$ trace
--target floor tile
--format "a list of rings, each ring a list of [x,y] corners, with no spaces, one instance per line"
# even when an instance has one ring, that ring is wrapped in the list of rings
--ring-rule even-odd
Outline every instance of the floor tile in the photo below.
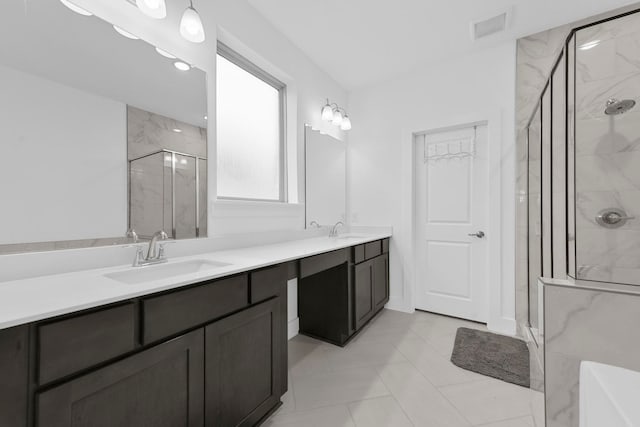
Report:
[[[471,425],[466,420],[446,398],[410,363],[391,364],[378,368],[380,376],[410,420],[415,426],[464,427]]]
[[[374,368],[355,368],[348,370],[332,373],[301,376],[293,378],[293,385],[296,410],[301,411],[319,407],[352,402],[377,397],[386,396],[390,394]]]
[[[438,388],[448,400],[473,424],[483,424],[530,415],[532,394],[530,389],[493,379],[482,380],[456,385],[447,386]]]
[[[449,359],[437,353],[433,347],[424,340],[420,339],[415,339],[411,340],[407,339],[398,346],[398,350],[434,385],[437,386],[456,384],[486,379],[486,377],[476,373],[462,369],[453,364]]]
[[[369,366],[373,366],[406,361],[406,359],[394,346],[382,341],[373,341],[364,341],[352,342],[343,348],[337,347],[325,350],[330,370],[336,371]]]
[[[299,335],[289,341],[288,352],[288,357],[289,369],[292,376],[317,374],[329,372],[329,364],[326,356],[326,352],[329,347],[326,343],[310,338]]]
[[[535,427],[534,421],[532,416],[528,416],[519,418],[500,421],[494,423],[484,424],[477,427]]]
[[[352,417],[357,427],[412,427],[413,425],[409,420],[406,415],[393,397],[384,397],[382,398],[370,399],[348,405]]]
[[[340,405],[280,415],[278,414],[268,419],[263,425],[265,427],[357,427],[352,419],[349,411],[346,405]]]

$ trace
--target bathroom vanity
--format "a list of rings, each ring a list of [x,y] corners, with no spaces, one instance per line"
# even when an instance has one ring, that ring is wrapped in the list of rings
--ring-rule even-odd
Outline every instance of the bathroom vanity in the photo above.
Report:
[[[287,280],[299,277],[299,313],[302,332],[343,345],[388,301],[388,236],[347,236],[335,239],[325,237],[201,255],[156,266],[100,269],[1,283],[0,290],[4,314],[0,322],[0,426],[63,426],[132,425],[174,426],[257,426],[280,405],[280,399],[287,389]],[[149,275],[154,269],[199,264],[215,265],[210,259],[239,260],[242,256],[253,261],[219,263],[217,269],[198,271],[147,282],[134,283],[141,274]],[[84,288],[93,288],[94,306],[79,310],[61,306],[80,303]],[[77,286],[77,293],[63,300],[55,290],[57,286]],[[10,320],[9,305],[22,305],[23,317]],[[48,310],[38,315],[35,306],[49,305]],[[37,304],[29,304],[26,295],[41,299]],[[255,262],[257,254],[269,254],[268,258]],[[316,328],[319,323],[328,326],[324,332]]]

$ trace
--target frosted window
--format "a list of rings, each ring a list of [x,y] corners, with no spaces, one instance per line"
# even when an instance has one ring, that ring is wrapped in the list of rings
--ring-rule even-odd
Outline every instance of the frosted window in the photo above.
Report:
[[[280,90],[218,54],[217,62],[217,197],[270,200],[282,200],[282,167],[281,110],[281,101]]]

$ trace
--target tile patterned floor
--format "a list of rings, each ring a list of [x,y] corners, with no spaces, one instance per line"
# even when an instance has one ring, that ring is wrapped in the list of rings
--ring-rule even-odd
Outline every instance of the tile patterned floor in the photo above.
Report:
[[[541,393],[460,369],[449,361],[457,328],[462,326],[486,330],[484,325],[422,312],[410,314],[384,310],[344,349],[300,335],[289,341],[289,391],[283,398],[283,406],[263,425],[270,427],[463,427],[473,426],[494,427],[543,427],[542,398]]]

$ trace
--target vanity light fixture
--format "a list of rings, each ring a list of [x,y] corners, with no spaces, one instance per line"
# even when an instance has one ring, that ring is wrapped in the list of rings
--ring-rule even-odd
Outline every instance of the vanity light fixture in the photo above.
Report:
[[[164,19],[167,14],[166,9],[166,5],[165,0],[136,0],[136,4],[139,10],[149,17],[156,19]]]
[[[169,59],[175,59],[177,58],[164,50],[157,47],[154,49],[156,50],[158,54]]]
[[[347,114],[345,112],[345,114],[342,121],[341,126],[340,125],[341,130],[346,131],[351,130],[352,127],[350,118],[349,118]]]
[[[193,6],[192,0],[190,0],[190,5],[185,10],[182,16],[180,24],[180,32],[183,38],[194,43],[202,43],[205,39],[204,28],[200,16]]]
[[[84,16],[91,16],[94,15],[90,12],[82,8],[67,0],[60,0],[62,4],[74,12]]]
[[[183,71],[188,71],[191,69],[190,65],[187,64],[181,61],[178,61],[174,62],[174,65],[178,70]]]
[[[593,48],[597,46],[601,43],[601,40],[592,40],[594,41],[587,42],[580,46],[579,47],[580,50],[588,50]]]
[[[339,126],[342,130],[346,131],[351,129],[352,127],[351,121],[346,111],[335,103],[331,103],[328,99],[326,103],[323,107],[321,111],[321,116],[322,120],[330,122],[335,126]]]
[[[129,39],[136,40],[140,39],[139,38],[131,33],[127,31],[116,25],[112,25],[116,32],[117,32],[121,35]]]

